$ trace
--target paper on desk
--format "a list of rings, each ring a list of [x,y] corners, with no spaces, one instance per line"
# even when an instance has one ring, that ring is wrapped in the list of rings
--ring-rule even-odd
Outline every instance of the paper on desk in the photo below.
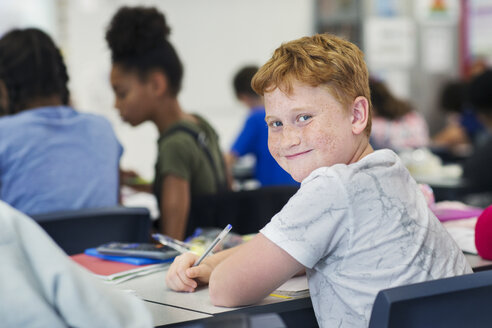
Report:
[[[144,267],[118,273],[107,276],[103,276],[99,275],[100,278],[109,283],[118,284],[136,277],[150,274],[151,273],[163,270],[169,266],[166,262],[161,264],[156,264],[148,265]]]
[[[475,227],[477,218],[468,218],[470,219],[457,220],[444,222],[443,225],[444,226],[461,249],[464,252],[471,254],[478,254],[475,244]]]
[[[461,202],[455,201],[441,201],[430,206],[432,211],[441,222],[471,218],[475,218],[479,216],[484,210],[481,208],[469,206]]]
[[[271,295],[272,296],[283,298],[289,298],[305,296],[309,295],[309,290],[307,278],[304,274],[301,276],[293,277],[286,282],[275,290]]]

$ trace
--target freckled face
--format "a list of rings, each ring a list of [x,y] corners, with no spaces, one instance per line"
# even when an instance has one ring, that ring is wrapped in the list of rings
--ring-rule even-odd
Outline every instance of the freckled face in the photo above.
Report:
[[[356,140],[352,132],[352,117],[349,110],[343,107],[324,87],[312,87],[295,81],[291,94],[287,95],[277,88],[264,95],[267,125],[269,133],[268,140],[269,151],[282,168],[288,172],[296,181],[300,182],[308,176],[315,169],[340,163],[348,164],[353,162],[353,157],[356,147]]]
[[[140,79],[137,73],[128,71],[123,69],[117,65],[113,65],[110,78],[115,96],[115,106],[118,110],[122,119],[133,126],[136,126],[148,120],[152,120],[152,114],[154,106],[152,106],[152,100],[153,98],[148,84]]]

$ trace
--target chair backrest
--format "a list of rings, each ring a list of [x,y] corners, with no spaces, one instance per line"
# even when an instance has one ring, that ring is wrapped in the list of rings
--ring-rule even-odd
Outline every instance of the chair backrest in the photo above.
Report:
[[[67,254],[71,255],[84,252],[85,249],[98,246],[104,243],[113,241],[120,242],[149,242],[151,221],[149,210],[145,208],[117,206],[116,207],[89,209],[84,209],[72,211],[66,211],[35,215],[31,216],[52,238]]]
[[[228,224],[233,225],[233,231],[240,234],[256,233],[278,212],[297,191],[300,188],[296,186],[270,186],[252,190],[223,192],[215,195],[203,196],[193,200],[191,208],[187,230],[187,236],[191,234],[196,227],[224,227]]]
[[[492,320],[489,316],[492,306],[492,271],[484,271],[476,273],[413,284],[383,290],[378,293],[373,306],[369,328],[417,328],[428,327],[437,328],[444,327],[448,328],[459,327],[492,327]]]

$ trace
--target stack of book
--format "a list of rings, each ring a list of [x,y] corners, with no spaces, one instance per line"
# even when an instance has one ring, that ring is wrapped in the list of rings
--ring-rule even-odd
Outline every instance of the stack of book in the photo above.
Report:
[[[106,282],[115,284],[123,282],[138,276],[140,276],[163,270],[169,266],[169,262],[148,264],[133,264],[109,260],[99,257],[86,254],[79,254],[71,256],[74,261],[81,265]]]
[[[309,295],[309,290],[308,283],[306,275],[303,275],[292,278],[279,287],[279,288],[269,295],[275,297],[289,299],[293,298],[308,297]]]

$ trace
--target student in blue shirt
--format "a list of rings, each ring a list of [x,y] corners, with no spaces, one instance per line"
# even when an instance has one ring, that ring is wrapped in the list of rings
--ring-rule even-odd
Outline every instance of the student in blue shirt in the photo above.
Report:
[[[0,199],[25,213],[35,214],[65,210],[113,206],[118,205],[119,185],[119,162],[123,149],[116,137],[109,121],[98,115],[79,112],[69,105],[68,74],[60,51],[49,36],[38,28],[9,30],[0,40]]]
[[[262,98],[255,93],[251,87],[251,79],[259,68],[255,66],[245,66],[237,72],[234,78],[233,83],[236,96],[239,101],[248,107],[249,111],[249,115],[240,133],[234,143],[226,159],[229,168],[232,167],[239,157],[249,154],[254,155],[256,162],[254,170],[254,178],[259,182],[261,186],[280,185],[299,185],[286,171],[279,166],[270,153],[268,149],[268,128],[265,121],[265,110]]]

